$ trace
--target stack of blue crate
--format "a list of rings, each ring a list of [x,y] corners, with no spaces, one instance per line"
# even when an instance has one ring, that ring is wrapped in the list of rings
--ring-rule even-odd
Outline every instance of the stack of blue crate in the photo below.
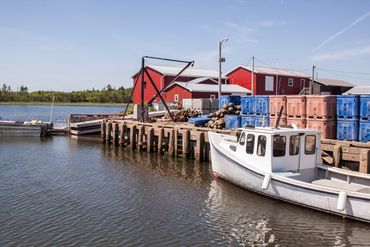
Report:
[[[223,107],[229,103],[233,103],[235,105],[240,105],[241,98],[240,96],[232,95],[221,95],[219,101],[219,109],[223,109],[221,108]]]
[[[337,97],[337,140],[358,141],[359,137],[358,135],[359,131],[359,96],[353,95],[341,95]]]
[[[370,140],[370,96],[360,96],[360,110],[359,139],[362,142],[369,142]]]
[[[240,128],[241,117],[240,115],[226,114],[225,116],[224,114],[225,125],[225,129],[235,129]]]
[[[242,127],[253,126],[268,126],[270,125],[269,118],[269,97],[267,96],[245,96],[241,97],[241,111],[243,115],[242,114],[241,121],[241,125]]]

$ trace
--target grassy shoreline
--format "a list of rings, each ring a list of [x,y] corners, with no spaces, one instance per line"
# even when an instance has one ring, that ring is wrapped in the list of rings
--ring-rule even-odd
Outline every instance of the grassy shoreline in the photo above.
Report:
[[[87,102],[54,102],[54,105],[69,106],[124,106],[127,104],[125,103],[105,103]],[[0,105],[51,105],[51,102],[1,102],[0,100]]]

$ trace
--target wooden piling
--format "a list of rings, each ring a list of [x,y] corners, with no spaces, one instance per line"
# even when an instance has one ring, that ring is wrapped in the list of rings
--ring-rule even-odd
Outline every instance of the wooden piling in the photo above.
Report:
[[[101,141],[104,142],[106,141],[106,122],[104,121],[102,121],[101,126]]]
[[[131,149],[135,149],[136,147],[136,140],[137,132],[136,134],[137,130],[137,126],[135,125],[134,124],[131,128],[130,133],[130,141]]]
[[[158,153],[161,153],[159,154],[163,153],[163,145],[164,133],[164,129],[162,128],[159,129],[158,138],[158,144],[157,149]]]
[[[190,130],[183,130],[182,135],[182,152],[184,157],[188,158],[190,154]]]
[[[147,151],[149,152],[153,152],[154,148],[154,129],[155,128],[151,127],[148,129],[147,142]]]
[[[361,149],[360,154],[360,160],[359,171],[365,173],[369,173],[370,171],[370,149]]]
[[[204,142],[205,138],[204,137],[204,132],[201,132],[197,133],[196,147],[195,152],[195,159],[198,161],[203,161],[204,159]]]
[[[175,130],[173,129],[172,128],[169,132],[168,148],[168,151],[169,155],[174,156],[174,152],[175,140]]]
[[[143,149],[144,134],[145,130],[144,128],[146,127],[143,126],[141,126],[139,127],[138,136],[139,134],[138,139],[138,146],[140,150]]]
[[[118,123],[113,123],[112,125],[113,139],[113,143],[114,145],[118,145],[119,129]]]
[[[120,128],[119,143],[120,145],[125,146],[125,139],[126,131],[127,127],[125,123],[123,124],[122,125],[121,123]]]
[[[108,122],[107,124],[106,131],[106,142],[109,143],[111,142],[112,126],[112,122]]]

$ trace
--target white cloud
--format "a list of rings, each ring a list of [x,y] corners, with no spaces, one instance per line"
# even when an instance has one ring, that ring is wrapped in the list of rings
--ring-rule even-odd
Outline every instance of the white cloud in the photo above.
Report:
[[[314,60],[320,61],[329,60],[341,60],[358,57],[363,56],[370,55],[370,45],[366,46],[358,48],[353,48],[345,50],[336,51],[334,52],[321,54],[312,56],[311,59]]]
[[[317,51],[321,48],[330,43],[340,36],[341,35],[355,26],[359,23],[363,21],[369,17],[370,17],[370,11],[365,14],[356,19],[356,20],[346,27],[338,32],[332,35],[327,39],[325,40],[312,50],[312,52],[316,52]]]

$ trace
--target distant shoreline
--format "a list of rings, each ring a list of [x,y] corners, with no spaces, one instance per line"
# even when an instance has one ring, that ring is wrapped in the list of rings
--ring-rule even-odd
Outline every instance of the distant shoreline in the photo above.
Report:
[[[104,103],[86,102],[54,102],[54,105],[71,106],[124,106],[128,103]],[[51,102],[1,102],[0,100],[0,105],[51,105]]]

